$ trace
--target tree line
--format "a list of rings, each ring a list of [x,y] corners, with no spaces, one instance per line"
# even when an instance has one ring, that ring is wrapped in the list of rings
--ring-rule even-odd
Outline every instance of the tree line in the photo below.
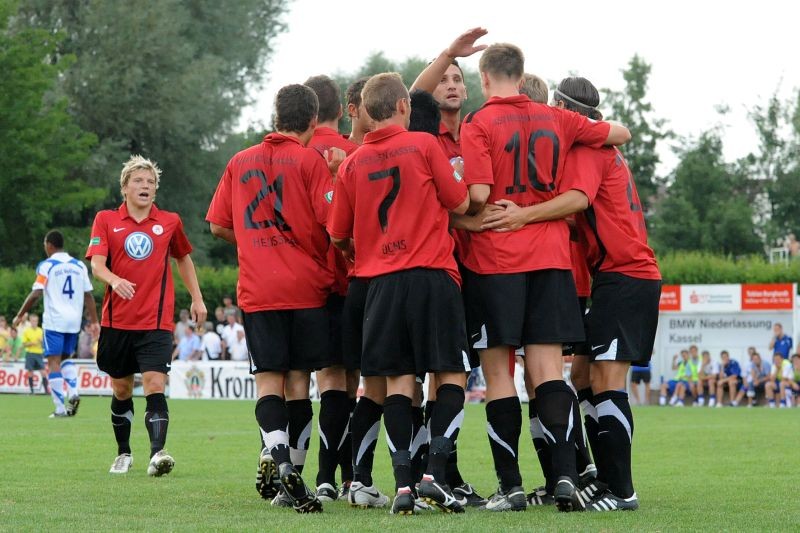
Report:
[[[196,262],[209,265],[233,264],[233,250],[224,243],[215,242],[202,219],[226,160],[236,151],[260,139],[264,131],[235,131],[242,110],[268,74],[265,68],[276,36],[287,29],[282,19],[288,3],[280,0],[243,0],[221,3],[215,0],[164,0],[157,2],[107,2],[100,0],[0,0],[0,142],[0,265],[32,264],[41,258],[41,239],[48,228],[61,228],[73,253],[82,254],[95,211],[121,203],[117,178],[121,164],[133,152],[158,160],[165,177],[157,196],[162,206],[181,213],[196,249]],[[749,110],[760,144],[750,155],[731,163],[723,158],[724,130],[710,129],[693,138],[679,139],[652,107],[647,92],[652,65],[637,55],[622,70],[622,89],[603,89],[601,108],[605,116],[628,125],[634,139],[623,148],[644,205],[652,244],[659,255],[677,251],[704,251],[735,256],[762,254],[788,234],[800,232],[800,90],[787,102],[775,96]],[[409,86],[428,62],[416,56],[397,63],[379,52],[371,54],[356,72],[332,72],[343,89],[360,76],[397,70]],[[479,75],[474,69],[463,68],[469,96],[465,113],[482,105]],[[667,175],[659,175],[659,147],[666,141],[677,144],[678,165]],[[350,130],[346,116],[340,126],[343,133]]]

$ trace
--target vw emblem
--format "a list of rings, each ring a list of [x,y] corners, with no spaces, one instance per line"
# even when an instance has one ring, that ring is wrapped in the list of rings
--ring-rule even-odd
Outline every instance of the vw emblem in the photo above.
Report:
[[[140,232],[134,232],[127,236],[124,243],[125,250],[129,257],[135,260],[143,260],[150,256],[153,250],[153,241],[146,233]]]

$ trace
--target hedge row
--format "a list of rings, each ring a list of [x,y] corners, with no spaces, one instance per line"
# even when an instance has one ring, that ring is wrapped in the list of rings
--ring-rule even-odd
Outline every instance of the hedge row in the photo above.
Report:
[[[756,283],[800,282],[800,260],[777,264],[771,264],[761,257],[753,256],[736,259],[704,252],[683,252],[667,254],[659,257],[659,263],[665,284]],[[32,267],[0,268],[0,312],[11,318],[28,293],[34,277]],[[222,297],[227,294],[235,297],[238,269],[234,267],[215,268],[209,267],[198,267],[198,276],[205,301],[210,313],[222,302]],[[190,298],[177,274],[177,269],[173,268],[176,291],[176,310],[189,307]],[[95,282],[95,296],[99,304],[103,297],[104,285]]]

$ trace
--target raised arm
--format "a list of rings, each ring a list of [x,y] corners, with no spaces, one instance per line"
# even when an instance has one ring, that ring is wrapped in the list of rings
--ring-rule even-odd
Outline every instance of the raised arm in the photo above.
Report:
[[[453,60],[458,57],[466,57],[485,49],[488,45],[474,45],[475,41],[489,32],[486,29],[478,27],[466,31],[458,37],[443,51],[439,55],[435,60],[422,71],[412,85],[410,90],[419,89],[432,93],[437,86]]]

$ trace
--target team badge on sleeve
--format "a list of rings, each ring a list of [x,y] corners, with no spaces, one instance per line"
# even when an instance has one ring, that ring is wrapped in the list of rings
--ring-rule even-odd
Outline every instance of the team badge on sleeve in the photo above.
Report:
[[[99,245],[101,241],[100,237],[95,236],[90,238],[89,246],[92,246]]]

